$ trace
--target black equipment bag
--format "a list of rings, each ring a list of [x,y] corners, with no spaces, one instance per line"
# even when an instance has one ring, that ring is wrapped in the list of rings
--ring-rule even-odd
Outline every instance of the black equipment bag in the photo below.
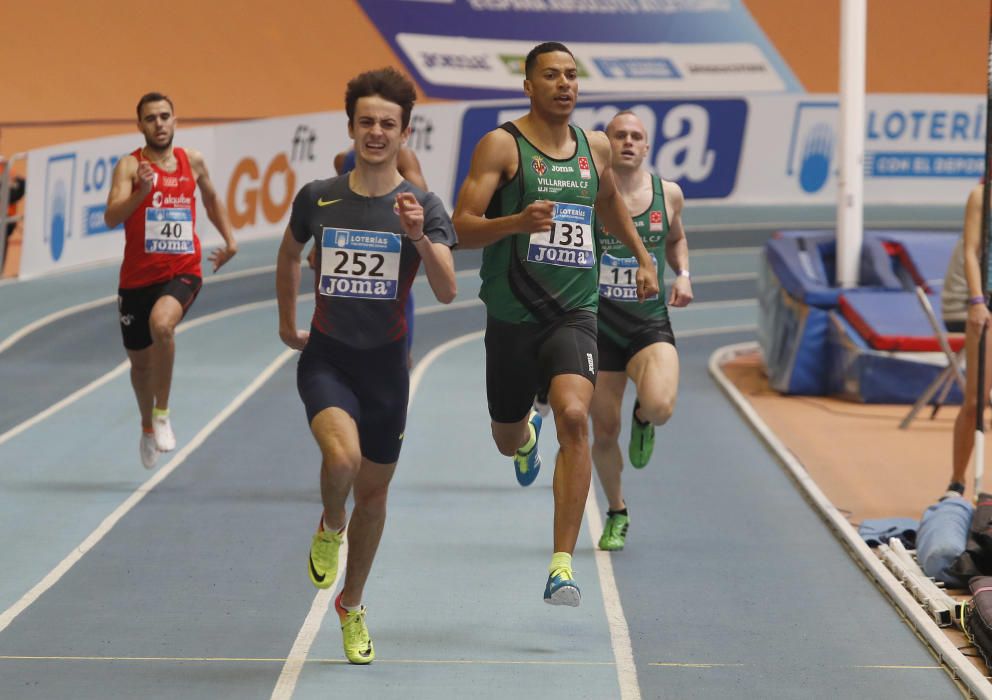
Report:
[[[973,577],[968,585],[973,597],[966,609],[964,624],[966,633],[981,655],[987,666],[992,667],[992,576]]]
[[[980,493],[972,520],[967,543],[965,550],[950,568],[951,573],[964,581],[976,576],[992,575],[992,495],[985,493]]]

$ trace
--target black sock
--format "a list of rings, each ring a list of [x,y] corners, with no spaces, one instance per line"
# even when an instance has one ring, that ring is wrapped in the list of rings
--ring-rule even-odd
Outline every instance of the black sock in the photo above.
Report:
[[[648,425],[649,421],[643,421],[636,415],[640,405],[639,400],[635,400],[635,403],[633,413],[633,418],[639,425],[643,426]]]
[[[626,506],[620,510],[608,510],[608,517],[615,515],[619,515],[628,516],[628,510]]]
[[[954,491],[961,495],[963,495],[965,491],[965,485],[959,482],[952,481],[947,488],[948,491]]]

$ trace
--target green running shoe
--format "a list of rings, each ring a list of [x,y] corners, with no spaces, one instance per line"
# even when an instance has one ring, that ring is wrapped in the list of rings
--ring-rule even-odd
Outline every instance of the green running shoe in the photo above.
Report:
[[[640,402],[635,402],[631,424],[628,454],[632,466],[639,469],[647,465],[653,452],[655,432],[655,426],[649,422],[641,422],[637,417],[637,410]]]
[[[350,663],[363,665],[371,663],[375,658],[374,648],[365,621],[367,610],[364,604],[359,610],[351,611],[346,610],[341,603],[343,592],[336,597],[335,608],[340,618],[343,637],[343,645],[346,656]]]
[[[313,536],[310,552],[308,570],[312,583],[319,589],[329,588],[335,581],[337,574],[339,548],[345,536],[340,532],[329,532],[322,527]]]
[[[624,549],[625,543],[625,539],[629,525],[629,516],[619,513],[610,513],[607,518],[598,545],[599,549],[606,551],[619,551]]]

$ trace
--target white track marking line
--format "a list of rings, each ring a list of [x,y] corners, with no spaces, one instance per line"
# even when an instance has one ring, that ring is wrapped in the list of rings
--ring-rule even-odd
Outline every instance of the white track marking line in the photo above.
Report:
[[[269,700],[288,700],[293,694],[310,649],[329,607],[329,601],[338,579],[331,588],[318,592],[292,646],[288,657]],[[422,379],[430,365],[445,352],[468,342],[482,338],[485,331],[476,331],[450,340],[435,347],[418,363],[411,374],[408,406],[412,406],[413,401]],[[345,558],[339,555],[339,565],[338,578],[340,578],[344,564]],[[453,308],[453,304],[439,307],[444,309]],[[426,311],[417,309],[416,314],[420,315]]]
[[[295,350],[285,349],[262,372],[219,413],[212,419],[165,465],[159,469],[121,504],[67,556],[38,583],[0,615],[0,632],[7,628],[15,618],[55,584],[87,553],[132,509],[157,485],[173,472],[180,465],[229,417],[255,393],[280,367],[297,354]]]
[[[309,652],[332,602],[338,583],[342,578],[346,566],[348,546],[346,537],[339,549],[337,573],[334,580],[328,588],[318,591],[309,611],[285,661],[271,696],[272,700],[291,697],[293,693],[304,664],[308,661]]]
[[[601,534],[602,528],[602,518],[594,486],[591,484],[586,502],[585,513],[603,598],[603,603],[609,627],[612,648],[615,660],[621,700],[640,700],[641,696],[628,626],[624,613],[615,579],[609,552],[599,550],[597,531]]]
[[[114,303],[118,299],[117,295],[110,295],[76,305],[51,313],[24,326],[13,333],[0,343],[0,354],[24,337],[44,326],[71,315],[98,307],[102,305]],[[275,271],[275,265],[258,267],[234,272],[223,273],[204,279],[203,285]]]
[[[0,435],[0,446],[6,442],[77,401],[124,373],[129,368],[129,361],[127,359],[110,371],[35,415],[10,429]],[[183,323],[176,329],[176,333],[180,334],[190,329],[230,316],[266,307],[276,305],[276,300],[266,300],[229,308]],[[298,298],[309,298],[312,294],[303,294]]]

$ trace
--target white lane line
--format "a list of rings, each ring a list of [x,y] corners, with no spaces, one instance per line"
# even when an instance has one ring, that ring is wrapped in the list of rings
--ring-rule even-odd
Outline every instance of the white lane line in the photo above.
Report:
[[[271,700],[278,700],[291,698],[304,664],[308,661],[309,652],[333,599],[338,583],[342,578],[347,559],[347,537],[339,548],[337,573],[334,580],[328,588],[318,591],[309,611],[284,663],[271,696]]]
[[[270,700],[288,700],[293,694],[310,649],[329,607],[329,601],[337,584],[337,578],[335,584],[330,588],[317,593],[303,624],[293,644],[286,662],[281,671]],[[416,366],[411,374],[408,406],[412,406],[413,401],[422,379],[430,365],[445,352],[468,342],[482,338],[485,331],[477,331],[452,339],[433,348]],[[339,556],[339,579],[346,558]],[[419,309],[415,312],[419,315],[427,311]],[[452,304],[440,308],[453,308]]]
[[[288,660],[283,658],[237,657],[148,657],[92,656],[0,655],[0,661],[52,661],[125,662],[182,663],[284,663]],[[614,662],[567,660],[507,660],[485,659],[376,659],[375,665],[390,664],[414,665],[493,666],[613,666]],[[306,659],[306,664],[329,664],[348,665],[348,660],[341,658],[323,658],[315,657]]]
[[[125,372],[129,367],[129,361],[126,360],[113,369],[40,412],[29,418],[0,435],[0,446],[37,424],[76,402]],[[230,316],[266,307],[276,305],[276,300],[266,300],[233,307],[209,314],[181,324],[176,330],[177,335],[198,326]],[[313,294],[303,294],[299,298],[310,298]]]
[[[598,540],[602,530],[602,516],[597,500],[595,487],[590,485],[585,511],[603,598],[603,603],[609,627],[612,647],[615,660],[621,700],[640,700],[641,696],[628,626],[624,613],[614,575],[610,553],[599,549]]]
[[[87,553],[102,540],[105,535],[157,485],[173,472],[180,465],[229,417],[242,405],[285,363],[296,354],[295,350],[285,349],[261,373],[219,413],[212,419],[165,465],[159,469],[110,514],[82,542],[39,582],[0,615],[0,632],[7,628],[15,618],[55,584]]]
[[[110,295],[76,305],[51,313],[24,326],[10,335],[0,343],[0,354],[6,350],[24,337],[44,326],[71,315],[116,302],[118,295]],[[204,279],[204,285],[275,271],[275,265],[251,268],[234,272],[222,273]]]

